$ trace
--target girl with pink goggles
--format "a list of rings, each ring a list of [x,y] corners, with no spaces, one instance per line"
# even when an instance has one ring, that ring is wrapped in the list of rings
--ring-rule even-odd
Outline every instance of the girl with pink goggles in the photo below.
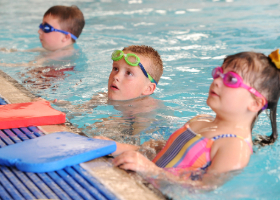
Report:
[[[265,99],[266,103],[262,109],[263,110],[265,110],[267,108],[268,104],[266,98],[262,95],[255,89],[243,83],[243,79],[236,73],[231,71],[227,73],[223,74],[223,70],[221,67],[217,67],[213,69],[212,73],[212,77],[215,79],[221,77],[223,80],[224,85],[228,87],[235,88],[242,87],[246,89],[251,93],[258,97],[262,98],[263,97]]]

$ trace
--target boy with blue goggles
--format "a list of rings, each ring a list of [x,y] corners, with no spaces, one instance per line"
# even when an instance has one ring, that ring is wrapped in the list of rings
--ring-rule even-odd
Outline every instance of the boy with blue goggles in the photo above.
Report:
[[[64,6],[59,5],[49,8],[44,14],[42,22],[39,26],[38,34],[39,32],[39,38],[43,48],[49,51],[65,50],[69,50],[74,49],[73,45],[77,39],[80,35],[85,24],[84,16],[80,9],[76,6]]]

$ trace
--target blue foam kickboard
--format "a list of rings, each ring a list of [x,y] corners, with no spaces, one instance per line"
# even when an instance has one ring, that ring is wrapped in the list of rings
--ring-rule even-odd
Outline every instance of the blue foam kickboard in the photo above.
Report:
[[[73,133],[67,132],[58,132],[36,138],[11,145],[4,147],[0,149],[0,165],[11,166],[16,166],[19,170],[27,172],[46,172],[58,170],[63,168],[67,166],[70,166],[84,162],[112,153],[116,150],[116,143],[113,141],[95,139],[82,136]]]

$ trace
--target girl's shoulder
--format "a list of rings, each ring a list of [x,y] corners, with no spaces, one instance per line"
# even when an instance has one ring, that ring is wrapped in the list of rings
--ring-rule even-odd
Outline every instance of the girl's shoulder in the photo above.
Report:
[[[191,128],[191,130],[197,133],[199,133],[201,129],[205,128],[205,127],[209,126],[210,123],[214,121],[215,118],[213,116],[205,114],[200,114],[202,115],[198,115],[189,120],[185,125],[186,128]]]
[[[187,121],[185,125],[188,126],[191,124],[201,123],[201,122],[205,123],[209,122],[213,122],[215,118],[213,116],[205,114],[200,114],[202,115],[198,115],[194,117],[188,121]]]

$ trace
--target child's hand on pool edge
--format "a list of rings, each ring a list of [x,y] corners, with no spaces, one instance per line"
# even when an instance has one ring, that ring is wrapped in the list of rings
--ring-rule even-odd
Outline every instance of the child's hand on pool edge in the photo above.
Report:
[[[125,170],[130,170],[141,173],[141,174],[150,175],[157,175],[163,170],[155,165],[155,164],[140,153],[135,151],[127,151],[125,152],[124,152],[115,158],[112,162],[114,165]]]

